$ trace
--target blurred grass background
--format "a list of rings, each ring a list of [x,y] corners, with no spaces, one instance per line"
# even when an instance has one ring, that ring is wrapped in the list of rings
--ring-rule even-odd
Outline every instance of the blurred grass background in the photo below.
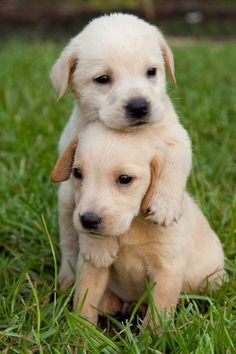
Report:
[[[1,0],[0,5],[0,26],[1,34],[7,34],[18,31],[27,35],[33,34],[56,37],[60,34],[62,36],[66,35],[70,36],[75,33],[92,18],[113,11],[117,11],[133,13],[155,23],[158,23],[167,35],[203,37],[209,36],[219,39],[234,38],[236,33],[236,0],[130,0],[52,0],[43,0],[39,1],[35,0]]]

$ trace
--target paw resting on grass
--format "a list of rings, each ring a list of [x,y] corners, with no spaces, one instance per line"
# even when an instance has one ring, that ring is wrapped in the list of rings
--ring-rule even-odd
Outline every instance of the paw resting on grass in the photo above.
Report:
[[[64,291],[68,289],[70,285],[71,285],[74,283],[75,277],[74,272],[72,268],[72,266],[67,260],[62,262],[58,276],[58,281],[60,289],[60,290]]]

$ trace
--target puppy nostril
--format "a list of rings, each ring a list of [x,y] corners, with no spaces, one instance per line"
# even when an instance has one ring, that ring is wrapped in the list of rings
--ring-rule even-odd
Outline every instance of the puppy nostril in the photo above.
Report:
[[[141,118],[145,116],[149,113],[149,104],[146,99],[140,98],[134,98],[136,99],[131,99],[128,103],[125,108],[128,113],[130,117],[135,118]]]
[[[90,229],[92,230],[97,229],[102,220],[98,215],[92,212],[87,212],[79,216],[81,224],[85,229]]]

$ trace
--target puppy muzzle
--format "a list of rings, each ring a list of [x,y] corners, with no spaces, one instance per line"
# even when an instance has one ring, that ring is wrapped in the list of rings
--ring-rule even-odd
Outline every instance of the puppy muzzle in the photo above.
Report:
[[[101,225],[102,219],[99,215],[98,215],[92,212],[87,212],[79,216],[80,222],[83,228],[87,230],[94,230],[94,231],[98,230],[100,223]]]
[[[134,98],[128,101],[127,105],[125,107],[126,115],[130,123],[130,125],[135,126],[142,125],[148,123],[150,114],[150,104],[145,98],[139,97],[141,98]]]

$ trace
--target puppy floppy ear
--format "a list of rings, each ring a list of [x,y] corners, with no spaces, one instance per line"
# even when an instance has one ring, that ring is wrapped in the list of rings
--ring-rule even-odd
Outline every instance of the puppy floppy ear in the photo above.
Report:
[[[55,183],[65,181],[70,177],[71,169],[73,162],[75,153],[78,143],[78,139],[76,138],[71,141],[71,142],[67,147],[63,153],[59,158],[57,161],[51,174],[51,181]]]
[[[69,44],[62,52],[60,56],[57,60],[53,66],[50,74],[50,78],[54,87],[58,93],[59,95],[58,99],[59,99],[64,95],[71,77],[75,68],[77,61],[78,56],[77,55],[75,49],[75,44],[73,40],[69,43]]]
[[[161,49],[164,61],[167,71],[169,74],[175,86],[177,86],[175,75],[174,60],[173,54],[165,39],[161,33],[159,32],[160,37],[160,41]]]
[[[141,210],[144,213],[146,213],[149,205],[154,193],[156,192],[156,188],[158,176],[158,165],[156,159],[153,159],[150,164],[150,169],[151,175],[150,184],[148,189],[142,201]]]

